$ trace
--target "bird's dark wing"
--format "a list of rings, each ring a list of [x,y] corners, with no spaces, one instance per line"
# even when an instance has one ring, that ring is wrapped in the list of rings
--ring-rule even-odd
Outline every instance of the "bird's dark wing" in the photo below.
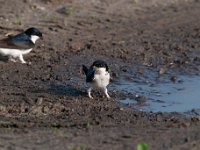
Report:
[[[88,71],[86,75],[86,82],[93,82],[94,80],[95,70],[91,68],[89,69],[88,70]]]
[[[88,72],[88,68],[84,65],[82,65],[82,70],[85,74],[86,76]]]
[[[23,34],[19,34],[15,36],[10,36],[7,38],[0,40],[0,48],[14,49],[18,49],[23,50],[29,49],[34,47],[34,43],[32,42],[28,36],[22,33]]]

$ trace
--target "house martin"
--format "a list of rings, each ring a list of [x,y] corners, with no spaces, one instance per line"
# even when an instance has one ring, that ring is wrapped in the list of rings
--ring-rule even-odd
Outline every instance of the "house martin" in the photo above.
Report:
[[[0,54],[4,56],[8,56],[9,60],[16,62],[16,58],[20,58],[18,59],[22,62],[20,63],[25,63],[27,62],[23,59],[23,55],[25,55],[31,52],[35,45],[35,42],[40,38],[42,38],[42,33],[36,28],[33,27],[28,29],[23,32],[16,35],[10,35],[6,38],[0,40]]]
[[[107,98],[111,98],[110,97],[108,93],[107,87],[110,81],[110,75],[108,71],[109,70],[108,66],[106,62],[101,60],[95,60],[92,65],[88,68],[84,65],[82,65],[82,69],[86,76],[86,82],[89,86],[89,89],[87,90],[88,94],[89,97],[93,99],[93,96],[92,98],[91,93],[92,89],[97,88],[98,88],[102,89],[105,94]]]

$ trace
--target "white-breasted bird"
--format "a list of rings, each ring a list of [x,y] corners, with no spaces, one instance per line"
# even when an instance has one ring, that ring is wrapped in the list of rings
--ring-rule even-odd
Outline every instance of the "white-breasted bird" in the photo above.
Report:
[[[89,97],[93,99],[92,95],[91,97],[91,92],[94,88],[98,88],[102,89],[105,94],[107,98],[111,98],[110,97],[108,93],[107,87],[110,82],[110,77],[109,70],[108,66],[106,62],[102,60],[95,60],[92,65],[88,68],[84,65],[82,65],[83,72],[85,73],[86,77],[86,82],[89,86],[89,89],[87,90],[88,94]]]
[[[23,32],[16,35],[10,35],[6,38],[0,40],[0,54],[4,56],[8,56],[9,60],[16,62],[16,58],[20,58],[18,59],[22,62],[20,63],[25,63],[27,62],[23,59],[23,55],[25,55],[31,52],[35,45],[35,43],[38,39],[42,37],[42,33],[36,28],[32,27]]]

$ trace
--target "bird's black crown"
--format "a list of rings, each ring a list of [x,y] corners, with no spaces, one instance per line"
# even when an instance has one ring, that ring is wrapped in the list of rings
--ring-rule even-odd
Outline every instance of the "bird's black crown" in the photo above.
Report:
[[[106,71],[108,71],[108,66],[106,62],[102,60],[95,60],[97,61],[93,62],[92,67],[94,67],[94,66],[98,68],[106,68]]]
[[[28,29],[24,32],[24,33],[29,36],[34,35],[39,36],[37,37],[42,37],[42,34],[39,29],[33,27]]]

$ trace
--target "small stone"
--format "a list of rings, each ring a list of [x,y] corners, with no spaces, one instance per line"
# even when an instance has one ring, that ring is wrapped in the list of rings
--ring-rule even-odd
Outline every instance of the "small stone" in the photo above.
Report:
[[[159,71],[159,74],[162,75],[167,71],[162,67],[161,67]]]
[[[35,107],[37,106],[33,106],[31,109],[31,114],[36,115],[41,115],[42,113],[42,107],[40,106]]]
[[[36,100],[36,105],[41,105],[43,102],[43,98],[41,97]]]
[[[199,122],[200,121],[200,117],[192,117],[191,120],[193,122]]]
[[[44,106],[42,109],[42,112],[46,114],[49,113],[50,110],[48,106]]]
[[[172,76],[170,79],[171,81],[175,83],[177,79],[177,77],[176,76]]]
[[[0,105],[0,112],[2,112],[6,111],[6,106]]]
[[[182,127],[186,128],[190,126],[190,123],[188,122],[182,122],[181,125]]]
[[[122,68],[123,73],[124,72],[127,72],[129,70],[126,68]]]
[[[156,118],[156,120],[160,122],[161,120],[162,122],[162,116],[161,115],[157,115]]]
[[[124,109],[125,108],[120,108],[120,111],[123,111]]]
[[[57,10],[58,13],[63,14],[67,16],[70,16],[71,14],[71,10],[68,6],[64,5],[66,6],[62,6],[59,8]]]
[[[145,104],[146,100],[147,99],[143,96],[139,96],[136,98],[137,104],[138,105],[140,105],[141,106]]]
[[[115,72],[113,72],[112,75],[113,78],[117,78],[118,76],[119,75]]]

